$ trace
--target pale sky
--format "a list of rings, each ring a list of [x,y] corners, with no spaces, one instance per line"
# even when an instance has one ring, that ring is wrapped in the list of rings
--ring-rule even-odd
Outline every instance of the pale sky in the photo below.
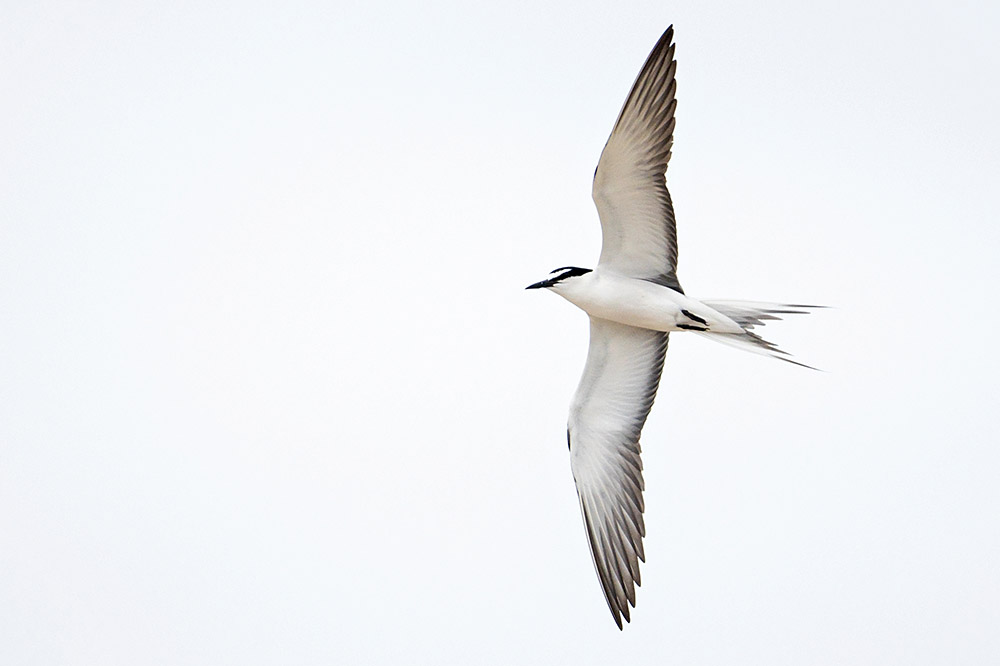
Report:
[[[1000,135],[1000,7],[995,2],[931,3],[469,2],[335,3],[6,3],[0,22],[0,476],[0,663],[21,665],[412,664],[990,664],[1000,662],[1000,426],[997,419]],[[673,335],[657,402],[643,434],[648,555],[632,623],[619,633],[608,611],[588,553],[565,446],[566,412],[587,354],[587,316],[552,294],[523,291],[557,266],[595,264],[601,242],[589,179],[633,78],[660,33],[675,24],[678,66],[677,130],[668,179],[678,220],[681,280],[690,296],[827,304],[836,308],[767,327],[767,336],[823,372],[812,372],[685,335]]]

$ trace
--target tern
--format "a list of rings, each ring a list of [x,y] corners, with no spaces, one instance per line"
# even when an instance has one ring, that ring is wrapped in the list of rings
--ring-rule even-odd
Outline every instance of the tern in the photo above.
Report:
[[[675,123],[676,93],[673,29],[670,25],[655,45],[634,83],[600,157],[593,181],[592,193],[602,226],[602,248],[596,268],[561,267],[527,289],[549,289],[585,311],[590,317],[590,345],[584,371],[570,407],[567,434],[572,469],[591,554],[607,602],[619,630],[630,617],[629,607],[635,607],[635,587],[640,584],[639,560],[645,561],[642,541],[645,534],[640,435],[657,393],[670,332],[692,331],[715,340],[803,366],[752,330],[784,314],[804,314],[816,306],[725,300],[699,300],[686,296],[676,276],[678,250],[674,212],[665,176],[671,153]]]

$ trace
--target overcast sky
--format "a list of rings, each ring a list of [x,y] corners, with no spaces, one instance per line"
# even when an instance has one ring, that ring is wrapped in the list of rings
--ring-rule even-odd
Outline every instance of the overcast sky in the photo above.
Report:
[[[7,664],[796,664],[988,664],[1000,662],[1000,428],[997,417],[1000,106],[997,3],[442,2],[334,2],[5,3],[0,16],[0,542],[0,662]],[[647,556],[632,625],[616,630],[588,555],[565,443],[566,412],[587,354],[587,316],[553,295],[522,289],[558,266],[595,264],[601,240],[589,180],[626,93],[655,40],[671,22],[676,30],[679,105],[669,183],[677,211],[681,280],[689,295],[828,304],[837,308],[767,327],[768,337],[824,372],[809,371],[686,335],[673,335],[658,399],[644,432]]]

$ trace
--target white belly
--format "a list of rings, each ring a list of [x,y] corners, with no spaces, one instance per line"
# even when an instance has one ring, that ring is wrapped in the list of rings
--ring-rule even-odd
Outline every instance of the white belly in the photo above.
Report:
[[[707,306],[672,289],[643,280],[625,277],[597,269],[582,276],[571,278],[557,284],[553,290],[592,316],[636,327],[667,332],[702,326],[712,331],[738,333],[743,331],[735,322]]]

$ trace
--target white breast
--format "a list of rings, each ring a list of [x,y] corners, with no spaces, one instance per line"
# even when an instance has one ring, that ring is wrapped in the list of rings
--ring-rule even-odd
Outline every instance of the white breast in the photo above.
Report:
[[[739,333],[743,330],[732,320],[711,308],[672,289],[644,280],[622,276],[605,270],[596,269],[584,275],[567,279],[554,285],[553,290],[592,316],[631,326],[665,332],[683,330],[698,322],[693,321],[684,311],[704,320],[711,331]]]

